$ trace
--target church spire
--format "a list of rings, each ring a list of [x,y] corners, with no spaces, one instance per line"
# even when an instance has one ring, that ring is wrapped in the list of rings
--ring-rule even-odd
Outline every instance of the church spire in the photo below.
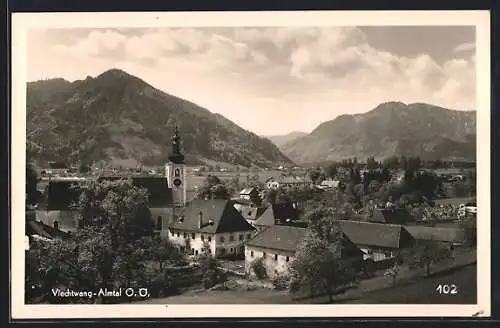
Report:
[[[176,125],[174,129],[174,134],[172,138],[172,148],[168,158],[172,162],[176,164],[184,164],[184,160],[185,158],[181,150],[181,138],[180,138],[178,126]]]

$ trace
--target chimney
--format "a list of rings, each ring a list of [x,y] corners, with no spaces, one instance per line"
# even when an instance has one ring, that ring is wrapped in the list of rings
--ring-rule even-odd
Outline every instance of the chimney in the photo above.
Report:
[[[203,221],[203,215],[201,211],[200,211],[198,215],[199,218],[198,223],[198,229],[200,229],[201,228],[203,224],[202,219]]]

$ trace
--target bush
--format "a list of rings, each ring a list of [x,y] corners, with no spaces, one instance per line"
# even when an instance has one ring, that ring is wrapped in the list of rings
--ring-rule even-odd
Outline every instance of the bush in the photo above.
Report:
[[[261,258],[254,260],[251,264],[251,268],[258,279],[263,279],[267,277],[267,274],[266,269],[263,263],[263,259]]]
[[[205,289],[211,288],[217,284],[225,282],[227,279],[227,274],[218,268],[216,260],[210,256],[204,256],[200,258],[200,268],[202,272],[202,284]]]
[[[279,273],[274,276],[272,280],[273,287],[278,290],[284,290],[289,288],[290,284],[290,280],[291,280],[289,275],[283,273]]]

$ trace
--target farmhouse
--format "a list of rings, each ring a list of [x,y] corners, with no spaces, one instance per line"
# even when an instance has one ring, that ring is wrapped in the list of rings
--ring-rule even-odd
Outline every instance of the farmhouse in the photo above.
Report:
[[[169,239],[180,246],[183,249],[194,255],[199,255],[204,253],[211,254],[215,257],[233,257],[244,254],[244,241],[249,240],[255,230],[241,215],[233,206],[231,202],[226,200],[194,200],[187,206],[183,215],[175,220],[169,228]]]
[[[74,207],[79,200],[80,192],[75,186],[83,186],[79,184],[80,180],[57,180],[51,179],[46,187],[41,200],[37,207],[36,214],[36,220],[41,222],[46,225],[51,226],[66,232],[71,231],[76,231],[78,228],[78,215]]]
[[[271,277],[279,273],[287,272],[289,263],[294,260],[297,248],[304,239],[306,235],[307,229],[299,227],[295,227],[283,225],[276,225],[270,227],[257,235],[245,244],[245,269],[247,273],[252,274],[252,263],[257,260],[261,259],[268,276]],[[344,235],[343,241],[342,254],[343,259],[349,259],[353,264],[356,262],[360,263],[362,259],[362,252]]]
[[[441,242],[447,244],[451,246],[457,246],[462,245],[465,241],[465,235],[464,230],[458,227],[432,227],[424,226],[415,225],[411,226],[407,226],[406,228],[409,233],[417,240],[428,241],[436,241]]]
[[[271,226],[290,223],[290,224],[298,218],[298,213],[296,209],[292,205],[288,204],[270,204],[260,217],[253,221],[249,222],[260,231],[264,230]]]
[[[257,189],[252,187],[250,188],[246,188],[240,191],[239,196],[242,200],[243,199],[251,201],[254,197],[258,197],[259,195],[259,193]]]
[[[364,260],[370,259],[376,262],[391,259],[396,256],[397,252],[402,249],[412,247],[415,243],[415,239],[403,226],[390,224],[384,224],[356,221],[338,220],[345,235],[365,253]]]

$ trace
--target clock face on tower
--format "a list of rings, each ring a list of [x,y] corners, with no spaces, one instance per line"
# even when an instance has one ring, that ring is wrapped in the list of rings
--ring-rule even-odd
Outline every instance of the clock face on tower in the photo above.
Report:
[[[182,183],[180,179],[174,179],[174,180],[173,182],[176,187],[179,187]]]

